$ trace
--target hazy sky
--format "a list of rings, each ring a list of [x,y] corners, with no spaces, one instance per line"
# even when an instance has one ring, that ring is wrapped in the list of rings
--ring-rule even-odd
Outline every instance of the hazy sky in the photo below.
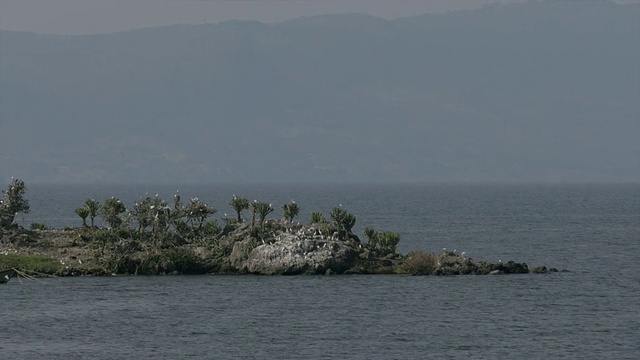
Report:
[[[475,8],[488,3],[507,2],[515,2],[523,0],[0,0],[0,28],[6,30],[20,30],[42,33],[65,34],[88,34],[120,31],[137,28],[158,26],[181,23],[209,23],[235,19],[248,19],[266,22],[276,22],[302,16],[335,13],[363,13],[386,18],[394,18],[423,13]]]

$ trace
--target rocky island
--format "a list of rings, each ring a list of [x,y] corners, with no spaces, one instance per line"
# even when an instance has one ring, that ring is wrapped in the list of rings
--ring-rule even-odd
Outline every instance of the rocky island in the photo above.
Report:
[[[129,274],[140,275],[175,274],[258,274],[262,275],[335,274],[396,274],[435,275],[548,273],[556,270],[541,266],[530,269],[525,263],[509,262],[492,263],[475,260],[455,251],[443,250],[435,254],[419,250],[403,255],[395,250],[401,235],[391,231],[379,231],[369,228],[364,231],[366,242],[351,232],[357,218],[342,207],[332,208],[328,221],[321,212],[312,212],[308,224],[302,224],[295,219],[300,212],[294,200],[282,206],[282,218],[266,219],[274,210],[273,205],[255,200],[251,202],[247,199],[234,195],[228,204],[238,216],[222,218],[222,225],[216,220],[206,220],[217,211],[196,198],[183,205],[179,194],[174,195],[173,204],[169,204],[157,196],[141,198],[129,212],[120,200],[112,197],[101,203],[91,198],[75,211],[83,222],[81,226],[50,230],[46,225],[34,223],[29,230],[13,224],[15,213],[28,211],[28,204],[23,196],[26,188],[21,180],[14,180],[3,194],[0,232],[0,269],[15,268],[24,272],[62,276]],[[101,216],[107,226],[95,226],[94,218]],[[246,219],[243,211],[250,213]]]

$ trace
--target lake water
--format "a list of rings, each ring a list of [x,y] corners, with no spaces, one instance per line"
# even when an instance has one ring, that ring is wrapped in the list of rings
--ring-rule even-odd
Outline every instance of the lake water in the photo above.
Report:
[[[548,275],[425,277],[397,276],[310,276],[288,277],[230,276],[187,276],[42,279],[36,282],[14,279],[0,289],[0,359],[189,359],[379,359],[454,358],[477,359],[513,358],[532,359],[638,359],[640,355],[640,281],[636,265],[640,249],[640,185],[494,185],[248,186],[31,186],[27,190],[33,212],[18,219],[25,227],[35,220],[53,226],[79,225],[80,220],[72,211],[90,196],[101,200],[112,195],[120,198],[129,206],[146,193],[170,199],[178,187],[184,200],[196,196],[219,209],[218,218],[233,211],[226,205],[233,194],[273,203],[277,209],[292,198],[301,206],[301,221],[306,222],[311,211],[327,212],[340,204],[357,216],[356,233],[361,236],[363,226],[401,232],[400,251],[454,249],[474,258],[495,261],[512,260],[570,270]]]

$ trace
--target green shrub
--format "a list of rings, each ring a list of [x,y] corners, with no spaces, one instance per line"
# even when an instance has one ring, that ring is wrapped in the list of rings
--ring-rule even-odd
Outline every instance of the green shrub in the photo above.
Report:
[[[377,234],[378,242],[380,250],[380,256],[385,256],[391,254],[396,254],[396,247],[400,240],[400,236],[398,232],[386,231],[384,232],[378,232]]]
[[[223,217],[224,226],[231,226],[235,225],[239,223],[237,219],[236,218],[232,218],[226,217],[224,219]]]
[[[30,208],[28,200],[24,197],[26,190],[26,186],[23,180],[17,179],[12,179],[11,183],[8,185],[7,189],[2,191],[2,198],[0,198],[0,228],[9,228],[13,223],[16,214],[21,213],[30,213]]]
[[[207,270],[202,261],[199,257],[192,252],[187,249],[181,248],[175,248],[177,249],[170,250],[165,253],[165,256],[169,262],[173,265],[173,270],[180,274],[196,274],[205,273]]]
[[[324,224],[328,223],[328,222],[321,212],[312,212],[310,216],[310,223],[313,224]]]
[[[216,219],[215,219],[208,221],[203,224],[202,231],[203,236],[208,237],[212,237],[220,233],[221,229]]]
[[[410,253],[405,261],[404,260],[403,266],[406,270],[412,274],[417,275],[428,275],[433,273],[437,269],[438,265],[438,256],[432,253],[428,253],[422,250],[417,250]]]
[[[46,225],[46,224],[38,222],[33,222],[30,226],[32,230],[46,230],[50,228]]]
[[[368,242],[365,246],[371,251],[376,251],[378,255],[382,257],[391,254],[396,254],[396,247],[400,240],[400,236],[399,233],[390,231],[380,232],[375,230],[371,228],[365,228],[364,233],[368,240]]]

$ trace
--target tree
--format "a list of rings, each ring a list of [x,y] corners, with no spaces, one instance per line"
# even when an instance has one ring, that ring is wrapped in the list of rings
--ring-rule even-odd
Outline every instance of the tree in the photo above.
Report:
[[[124,204],[118,198],[112,197],[105,200],[102,210],[101,214],[105,222],[112,228],[116,228],[122,224],[123,219],[119,216],[126,211]]]
[[[312,212],[310,215],[310,223],[313,224],[325,224],[329,222],[325,219],[325,218],[321,212]]]
[[[292,222],[295,217],[298,216],[299,212],[300,211],[298,205],[294,202],[296,201],[292,200],[291,203],[285,203],[282,208],[283,214],[284,219],[290,222]]]
[[[364,230],[365,237],[367,238],[368,242],[369,243],[365,246],[371,251],[375,250],[378,242],[378,232],[372,228],[366,227]]]
[[[350,238],[352,234],[352,229],[356,221],[356,217],[344,209],[340,207],[336,207],[331,210],[330,215],[334,226],[338,231],[340,239],[346,240]]]
[[[260,222],[264,227],[264,222],[268,214],[274,211],[272,204],[270,204],[263,202],[258,202],[256,208],[257,206],[257,211],[259,215]]]
[[[272,204],[264,202],[259,202],[255,199],[254,202],[250,204],[249,208],[252,214],[252,227],[255,226],[255,221],[256,213],[259,217],[259,222],[260,220],[262,230],[264,230],[264,222],[268,214],[274,211]]]
[[[233,195],[233,197],[229,203],[230,206],[236,211],[237,215],[237,219],[238,223],[242,222],[241,212],[249,208],[249,203],[248,199],[240,197]]]
[[[87,227],[87,223],[86,220],[89,215],[89,210],[86,206],[82,206],[75,209],[75,213],[81,217],[82,221],[82,225],[83,227]]]
[[[17,179],[12,179],[6,190],[3,191],[2,199],[0,201],[0,227],[6,228],[10,226],[18,213],[30,213],[30,208],[28,200],[23,197],[26,191],[26,186],[23,180]]]
[[[85,207],[87,208],[89,217],[91,222],[91,227],[94,227],[94,220],[96,216],[97,216],[100,209],[100,202],[95,200],[96,199],[87,199],[85,202]]]
[[[207,217],[216,213],[218,211],[213,207],[209,206],[197,198],[194,198],[190,200],[189,204],[185,206],[184,212],[188,222],[190,223],[193,233],[196,234],[201,230],[204,223]]]
[[[255,221],[256,215],[258,211],[258,202],[259,201],[255,200],[251,203],[250,203],[248,208],[252,215],[252,220],[251,225],[252,229],[255,225]]]

